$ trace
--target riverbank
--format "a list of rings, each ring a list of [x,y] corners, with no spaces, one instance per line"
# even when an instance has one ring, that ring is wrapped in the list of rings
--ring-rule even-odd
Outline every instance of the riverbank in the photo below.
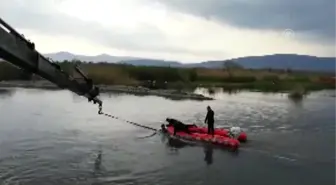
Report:
[[[213,98],[204,96],[203,95],[194,93],[187,91],[171,89],[159,89],[155,90],[140,86],[113,85],[97,85],[102,93],[110,92],[123,93],[139,95],[151,95],[164,97],[172,99],[181,99],[204,100],[213,100]],[[40,80],[38,81],[0,81],[0,87],[14,87],[27,88],[46,89],[50,89],[59,90],[60,88],[54,84],[51,84],[53,83],[46,81]]]
[[[307,92],[310,92],[324,90],[330,90],[335,89],[335,84],[331,83],[313,82],[303,82],[281,81],[275,82],[259,81],[255,81],[257,82],[245,83],[203,83],[197,84],[197,87],[202,87],[211,89],[214,88],[222,88],[229,92],[230,91],[235,91],[244,90],[262,92],[278,92],[283,93],[292,92],[292,91],[297,89],[301,89]]]
[[[213,88],[219,87],[229,91],[245,90],[249,91],[270,92],[290,92],[299,89],[306,92],[330,89],[335,89],[335,82],[336,84],[335,74],[329,73],[286,70],[264,69],[254,69],[232,68],[215,69],[197,68],[190,69],[169,67],[139,66],[134,66],[118,64],[98,63],[87,63],[79,62],[81,67],[88,77],[93,80],[95,84],[106,84],[102,86],[108,91],[127,92],[142,94],[161,94],[181,97],[181,91],[187,89],[194,89],[198,87]],[[0,80],[10,81],[45,80],[16,68],[6,63],[0,63]],[[73,75],[73,62],[60,62],[58,63],[65,72]],[[13,86],[28,86],[33,87],[54,88],[54,85],[44,84],[31,84],[27,85],[15,83]],[[136,88],[134,87],[147,87],[145,88]],[[165,89],[163,90],[152,90],[154,89]]]

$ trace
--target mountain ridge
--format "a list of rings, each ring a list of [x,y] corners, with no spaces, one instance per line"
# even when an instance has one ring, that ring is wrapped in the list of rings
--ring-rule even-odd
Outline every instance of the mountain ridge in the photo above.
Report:
[[[189,68],[197,67],[208,68],[224,68],[224,63],[229,61],[238,64],[244,68],[255,69],[263,69],[267,68],[276,69],[287,69],[309,71],[325,71],[330,72],[335,71],[335,57],[319,57],[310,55],[288,54],[277,54],[257,56],[251,56],[232,58],[234,59],[221,60],[201,61],[197,63],[182,63],[178,61],[173,61],[157,59],[144,58],[140,57],[120,56],[113,56],[106,54],[95,55],[95,56],[78,55],[63,51],[61,52],[45,54],[45,56],[50,58],[55,61],[60,61],[77,59],[81,61],[92,62],[122,63],[127,64],[141,66],[157,66]]]

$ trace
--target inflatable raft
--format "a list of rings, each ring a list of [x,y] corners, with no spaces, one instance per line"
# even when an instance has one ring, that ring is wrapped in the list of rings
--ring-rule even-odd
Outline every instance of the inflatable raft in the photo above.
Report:
[[[246,142],[247,140],[247,134],[244,132],[238,127],[233,127],[229,129],[219,128],[215,128],[214,134],[226,137],[230,137],[231,134],[231,137],[235,138],[241,142]],[[195,127],[191,127],[188,129],[192,132],[202,133],[206,134],[208,131],[207,127],[201,127],[193,126]]]
[[[240,143],[237,138],[232,138],[225,135],[228,134],[224,131],[221,131],[221,129],[215,129],[215,133],[214,136],[207,134],[207,128],[199,127],[194,126],[196,127],[190,127],[189,129],[191,133],[189,134],[185,132],[176,132],[176,136],[182,138],[182,139],[198,141],[210,142],[210,143],[222,146],[227,147],[234,150],[238,149],[240,145]],[[172,126],[168,126],[167,129],[168,134],[172,136],[174,133],[174,129]]]

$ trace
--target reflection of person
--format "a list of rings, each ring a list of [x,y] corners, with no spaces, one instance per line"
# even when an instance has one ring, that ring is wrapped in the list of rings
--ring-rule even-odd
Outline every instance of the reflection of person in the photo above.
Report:
[[[213,148],[209,145],[207,145],[204,149],[205,158],[204,159],[208,165],[211,165],[213,161]]]
[[[95,171],[99,171],[101,167],[102,157],[102,150],[99,150],[97,156],[96,160],[95,158],[95,164],[94,162],[95,167]]]
[[[161,124],[161,132],[166,133],[167,133],[167,129],[164,124]]]
[[[204,122],[208,124],[208,134],[214,135],[214,112],[209,105],[207,108],[207,114]]]

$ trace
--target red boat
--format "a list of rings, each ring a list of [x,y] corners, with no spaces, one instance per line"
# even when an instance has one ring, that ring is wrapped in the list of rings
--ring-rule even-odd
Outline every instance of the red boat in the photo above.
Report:
[[[224,132],[226,131],[223,129],[215,129],[215,135],[213,136],[207,134],[207,128],[200,127],[194,126],[196,127],[190,127],[189,129],[191,133],[189,134],[185,132],[176,132],[176,136],[184,139],[201,141],[210,142],[213,144],[224,146],[235,150],[239,148],[240,144],[240,143],[237,138],[232,138],[227,135],[228,131]],[[168,126],[167,129],[169,135],[173,135],[174,133],[174,129],[172,126]]]
[[[238,127],[232,127],[231,130],[231,136],[233,133],[233,137],[240,141],[241,142],[246,142],[247,140],[247,134],[244,132]],[[218,135],[226,137],[230,137],[229,134],[229,129],[219,128],[215,128],[215,135]],[[193,127],[189,127],[190,132],[205,133],[205,135],[208,131],[207,127],[199,127],[195,126]]]

